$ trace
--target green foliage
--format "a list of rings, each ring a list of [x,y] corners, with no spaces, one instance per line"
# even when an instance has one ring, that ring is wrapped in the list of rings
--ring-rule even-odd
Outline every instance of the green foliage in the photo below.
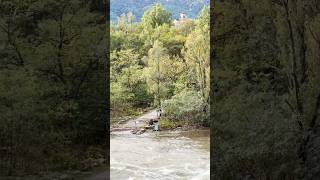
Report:
[[[151,8],[144,13],[142,20],[142,24],[143,24],[145,28],[150,28],[148,27],[154,28],[158,26],[160,26],[164,24],[171,24],[172,20],[171,13],[165,10],[163,6],[161,4],[157,4]]]
[[[164,85],[164,73],[163,71],[168,68],[167,64],[164,62],[169,60],[169,58],[165,53],[161,43],[159,41],[155,41],[154,45],[153,46],[149,51],[148,56],[147,67],[145,72],[146,74],[148,86],[152,94],[154,94],[156,102],[154,103],[158,106],[160,106],[160,102],[162,98],[163,99],[166,94],[168,90]]]
[[[193,90],[185,90],[175,95],[171,98],[172,99],[166,100],[162,103],[162,107],[164,112],[163,114],[170,119],[175,120],[185,120],[199,122],[204,121],[204,115],[203,110],[205,106],[204,102],[201,95],[197,92]]]
[[[156,4],[156,5],[147,10],[144,14],[142,19],[141,26],[143,29],[143,34],[141,34],[142,38],[145,39],[145,44],[149,46],[152,46],[154,42],[158,40],[161,35],[161,31],[160,26],[165,25],[162,27],[166,27],[171,26],[172,21],[171,17],[171,13],[165,10],[161,4]]]
[[[148,92],[145,80],[142,76],[143,72],[143,68],[139,59],[139,55],[132,50],[132,49],[125,50],[115,51],[111,53],[111,60],[110,58],[111,64],[111,78],[110,76],[111,82],[111,90],[110,94],[111,100],[111,108],[119,113],[127,111],[125,110],[132,106],[144,107],[149,105],[150,101],[152,101],[152,98]]]
[[[80,157],[74,155],[68,159],[69,154],[65,149],[72,151],[78,146],[103,144],[105,141],[106,125],[105,121],[106,115],[107,94],[106,89],[107,80],[105,76],[106,69],[105,52],[106,41],[105,23],[100,23],[103,16],[92,2],[88,4],[81,0],[65,1],[55,1],[51,0],[41,1],[5,1],[0,1],[0,81],[2,85],[0,89],[0,130],[0,145],[2,149],[0,153],[0,174],[11,175],[19,173],[32,173],[51,169],[66,163],[68,167],[77,167]],[[65,159],[65,163],[60,159]]]
[[[210,8],[206,6],[205,6],[200,13],[199,17],[198,18],[196,23],[198,28],[202,30],[202,32],[204,32],[209,33],[210,25]]]
[[[167,119],[163,119],[163,117],[160,121],[160,129],[163,130],[171,130],[177,128],[177,127],[182,124],[179,124],[178,122],[171,120]]]
[[[214,85],[212,101],[212,132],[211,136],[213,143],[211,143],[213,168],[211,175],[213,179],[316,179],[319,172],[319,164],[315,163],[315,159],[319,159],[319,154],[314,153],[314,150],[320,147],[317,141],[320,133],[315,132],[316,127],[311,123],[312,119],[318,121],[320,103],[319,88],[319,79],[320,75],[315,60],[318,55],[319,46],[313,44],[318,41],[316,36],[312,36],[312,32],[319,33],[311,23],[320,21],[316,15],[319,10],[313,9],[320,4],[314,1],[293,1],[289,0],[273,1],[268,0],[258,1],[250,1],[220,1],[216,3],[214,36],[215,40],[214,48],[215,62],[214,60],[213,79]]]
[[[185,41],[186,41],[186,37],[185,35],[180,33],[176,30],[175,29],[170,27],[170,26],[166,24],[159,27],[159,41],[162,42],[164,47],[166,47],[166,50],[169,56],[171,56],[173,59],[175,55],[176,56],[182,57],[181,52],[182,48],[183,49]]]
[[[203,100],[208,102],[210,85],[210,65],[209,61],[210,57],[210,46],[208,36],[205,34],[209,32],[207,32],[203,33],[197,29],[191,33],[187,38],[187,40],[185,44],[185,48],[183,51],[183,55],[184,55],[186,59],[186,63],[189,64],[190,69],[192,73],[190,75],[194,77],[190,79],[196,79],[196,88],[200,90],[201,91]]]
[[[111,44],[112,48],[111,59],[111,93],[112,115],[117,116],[126,115],[129,110],[151,106],[157,107],[173,98],[173,104],[177,101],[190,104],[194,100],[201,101],[201,105],[193,107],[192,111],[186,110],[171,111],[168,117],[181,118],[185,118],[193,123],[201,122],[204,125],[209,113],[208,109],[209,79],[209,46],[208,29],[201,29],[202,24],[196,25],[196,21],[208,24],[208,10],[203,10],[200,20],[185,19],[173,26],[171,22],[171,15],[160,3],[145,11],[142,22],[131,23],[128,19],[128,15],[123,15],[119,18],[118,23],[112,25],[111,30]],[[193,96],[193,94],[181,95],[189,90],[189,88],[193,88],[197,91],[201,92],[201,96]]]
[[[137,16],[137,19],[139,22],[143,15],[143,12],[147,9],[153,6],[157,3],[160,3],[164,5],[165,9],[166,9],[172,13],[173,17],[173,18],[178,19],[180,18],[180,13],[184,12],[188,14],[188,16],[192,18],[196,18],[204,5],[209,5],[209,1],[207,0],[152,0],[146,0],[137,2],[136,0],[111,0],[110,3],[110,13],[111,19],[112,21],[116,21],[118,17],[130,11]]]

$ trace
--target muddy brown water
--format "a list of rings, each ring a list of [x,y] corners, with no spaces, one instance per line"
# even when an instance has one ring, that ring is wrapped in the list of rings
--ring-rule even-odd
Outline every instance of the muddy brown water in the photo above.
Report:
[[[210,180],[210,162],[209,139],[209,130],[193,130],[191,131],[161,131],[157,132],[153,131],[148,131],[141,135],[134,135],[129,132],[131,131],[115,132],[112,133],[110,139],[110,178],[113,180],[147,180],[151,179],[166,180],[193,180]]]

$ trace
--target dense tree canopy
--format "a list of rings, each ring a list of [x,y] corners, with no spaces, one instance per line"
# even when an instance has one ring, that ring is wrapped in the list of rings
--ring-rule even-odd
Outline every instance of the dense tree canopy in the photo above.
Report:
[[[172,120],[189,120],[186,122],[198,123],[203,125],[208,124],[209,80],[209,13],[208,8],[205,8],[197,20],[189,19],[181,20],[178,24],[173,24],[171,15],[161,4],[157,4],[145,12],[143,16],[142,22],[131,21],[132,13],[124,14],[112,25],[111,38],[112,54],[111,63],[111,84],[115,88],[111,89],[112,109],[112,113],[114,117],[137,112],[138,109],[143,109],[147,107],[163,107],[165,116]],[[187,106],[180,106],[181,101],[185,101],[187,99],[200,99],[199,104],[191,107]],[[172,110],[177,106],[182,108],[179,112]],[[130,86],[124,82],[133,82]]]
[[[162,3],[164,6],[168,11],[172,12],[172,18],[175,19],[179,19],[180,17],[180,13],[184,12],[185,13],[190,17],[192,18],[196,18],[203,7],[205,5],[209,6],[208,5],[210,4],[210,0],[138,0],[140,1],[134,0],[110,0],[110,6],[112,7],[110,10],[110,16],[111,20],[115,21],[120,16],[129,12],[133,12],[137,18],[137,21],[140,21],[145,11],[156,4],[157,3]]]

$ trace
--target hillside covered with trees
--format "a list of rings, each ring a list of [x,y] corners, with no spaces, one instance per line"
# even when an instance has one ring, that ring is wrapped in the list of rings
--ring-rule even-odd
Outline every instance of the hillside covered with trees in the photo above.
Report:
[[[213,93],[212,106],[211,145],[212,179],[259,179],[263,180],[272,179],[299,179],[312,180],[319,179],[320,171],[320,88],[320,15],[320,1],[308,0],[226,0],[222,1],[215,1],[213,17],[214,39],[212,93]]]
[[[210,15],[208,7],[203,8],[198,18],[194,20],[186,18],[173,24],[172,18],[172,14],[168,11],[160,4],[156,4],[145,12],[140,23],[135,20],[135,15],[130,12],[121,16],[117,22],[111,25],[111,55],[110,59],[111,83],[111,115],[113,118],[120,117],[127,115],[137,115],[143,110],[149,107],[157,108],[161,107],[164,112],[164,118],[169,121],[161,120],[170,124],[174,124],[180,121],[191,124],[198,124],[202,126],[208,126],[209,118],[209,91],[210,81],[209,77],[210,73],[209,58],[210,43],[209,34],[209,17]]]
[[[204,6],[208,6],[210,1],[208,0],[111,0],[110,3],[111,8],[110,11],[110,17],[112,21],[117,21],[117,18],[124,14],[131,12],[134,14],[137,21],[140,21],[142,17],[144,12],[156,4],[159,3],[163,4],[164,8],[168,11],[172,13],[172,18],[175,19],[179,19],[180,17],[180,13],[184,13],[186,14],[191,18],[195,18],[197,17]]]

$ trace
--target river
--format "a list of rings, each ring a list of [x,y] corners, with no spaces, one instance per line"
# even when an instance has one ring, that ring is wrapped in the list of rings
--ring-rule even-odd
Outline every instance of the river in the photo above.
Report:
[[[148,131],[141,135],[132,135],[129,131],[112,133],[110,139],[110,176],[112,180],[155,180],[153,179],[162,180],[210,180],[210,162],[209,139],[209,131],[207,130],[191,131],[158,131],[160,132]]]

